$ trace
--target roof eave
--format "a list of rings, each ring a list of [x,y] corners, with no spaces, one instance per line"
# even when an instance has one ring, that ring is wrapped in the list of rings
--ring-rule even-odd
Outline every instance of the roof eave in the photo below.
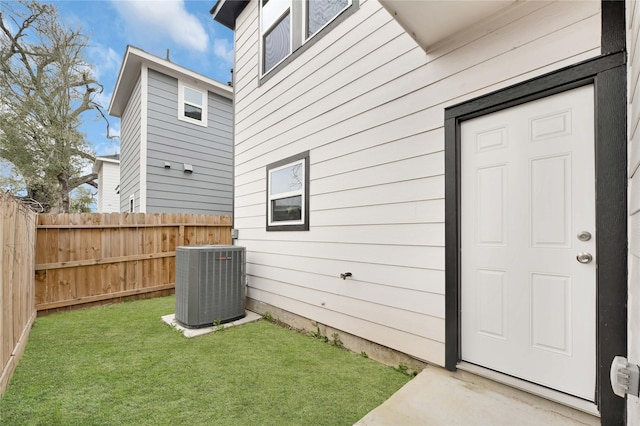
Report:
[[[250,0],[217,0],[216,4],[211,8],[210,13],[215,21],[234,31],[236,19],[248,4]]]
[[[196,81],[204,84],[207,90],[229,99],[233,99],[233,88],[227,85],[171,62],[171,61],[158,57],[133,46],[128,46],[120,70],[109,108],[109,114],[120,118],[126,106],[141,69],[143,65],[165,74],[181,80],[186,80]]]
[[[95,158],[94,164],[92,168],[92,173],[98,173],[100,168],[102,164],[106,163],[110,163],[119,165],[120,161],[112,158],[98,157]]]

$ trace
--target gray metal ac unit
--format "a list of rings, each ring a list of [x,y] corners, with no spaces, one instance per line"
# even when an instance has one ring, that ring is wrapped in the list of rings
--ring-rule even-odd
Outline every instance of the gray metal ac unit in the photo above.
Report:
[[[210,245],[206,246],[181,246],[176,249],[176,309],[175,318],[178,323],[190,328],[199,328],[232,321],[245,316],[244,304],[245,260],[245,247],[226,245]]]

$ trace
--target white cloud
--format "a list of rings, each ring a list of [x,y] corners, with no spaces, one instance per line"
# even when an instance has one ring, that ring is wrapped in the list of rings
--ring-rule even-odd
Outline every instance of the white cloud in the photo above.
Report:
[[[215,55],[222,59],[229,64],[233,64],[234,55],[234,51],[232,43],[226,39],[221,39],[215,38],[213,45],[213,51]]]
[[[209,37],[204,27],[198,19],[187,11],[183,0],[147,0],[125,1],[112,0],[114,7],[125,22],[128,35],[134,35],[138,38],[147,39],[165,34],[178,45],[187,49],[202,53],[207,50],[209,43]]]
[[[110,139],[116,138],[120,139],[120,125],[119,120],[118,122],[110,123],[109,134],[107,137],[112,138]]]
[[[120,138],[120,122],[118,118],[111,116],[106,115],[109,122],[108,134],[107,136],[106,124],[103,118],[99,116],[96,111],[97,122],[105,126],[104,130],[101,136],[109,139]],[[107,93],[103,92],[94,96],[93,100],[101,106],[104,113],[108,115],[107,111],[113,94],[112,92]]]
[[[91,62],[93,75],[100,83],[105,78],[109,78],[118,72],[122,58],[113,48],[97,44],[89,46],[87,50],[88,51],[89,61]]]
[[[93,147],[97,155],[112,155],[120,152],[120,120],[113,117],[110,117],[109,122],[109,138],[107,137],[106,130],[106,126],[100,126],[100,137],[93,143]]]
[[[100,105],[106,113],[107,108],[108,110],[113,93],[106,93],[103,91],[102,93],[98,93],[94,94],[93,99],[93,101]]]

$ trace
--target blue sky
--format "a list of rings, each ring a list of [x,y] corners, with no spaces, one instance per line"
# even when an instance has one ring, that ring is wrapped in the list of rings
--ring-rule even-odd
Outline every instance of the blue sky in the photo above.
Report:
[[[98,81],[104,86],[104,92],[99,100],[106,110],[113,92],[124,53],[127,45],[132,45],[152,54],[165,58],[169,48],[172,62],[197,72],[226,84],[231,79],[230,70],[233,65],[233,32],[213,20],[209,12],[216,0],[74,0],[47,1],[54,4],[63,20],[70,25],[82,27],[84,33],[90,36],[90,44],[85,53]],[[106,138],[106,125],[95,112],[84,113],[82,131],[98,155],[110,155],[120,152],[119,139]],[[111,134],[119,134],[120,124],[117,118],[109,117]]]

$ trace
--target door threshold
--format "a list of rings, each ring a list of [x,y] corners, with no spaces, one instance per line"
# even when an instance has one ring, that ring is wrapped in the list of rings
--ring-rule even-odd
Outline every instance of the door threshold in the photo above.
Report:
[[[571,408],[584,412],[593,416],[600,417],[600,413],[596,404],[592,402],[570,395],[539,385],[529,382],[470,363],[463,361],[457,364],[457,369],[491,380],[542,398],[547,399]]]

